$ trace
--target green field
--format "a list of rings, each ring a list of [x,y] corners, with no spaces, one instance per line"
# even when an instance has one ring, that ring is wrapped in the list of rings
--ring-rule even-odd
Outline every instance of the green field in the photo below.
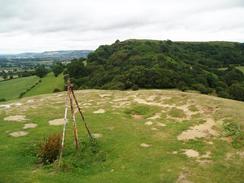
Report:
[[[24,92],[24,91],[32,86],[37,82],[38,82],[39,78],[35,76],[29,76],[31,77],[26,77],[4,81],[0,82],[0,98],[3,98],[7,100],[15,99],[19,97],[20,93]]]
[[[26,77],[9,80],[0,82],[0,99],[4,99],[8,100],[17,99],[21,93],[32,87],[34,84],[38,82],[40,78],[36,76],[29,76],[31,77]],[[63,91],[64,87],[64,82],[63,75],[61,74],[57,77],[54,76],[53,73],[49,73],[48,75],[43,78],[41,78],[41,82],[37,84],[37,85],[25,94],[24,97],[27,96],[32,96],[41,94],[52,93],[54,90],[56,88],[62,91]]]
[[[239,67],[235,67],[244,73],[244,66],[237,66]]]
[[[243,72],[244,74],[244,66],[237,66],[236,68]],[[228,67],[222,67],[224,68],[220,68],[218,69],[223,71],[228,69],[226,68]]]
[[[32,96],[41,94],[52,93],[55,88],[59,89],[59,90],[63,91],[64,87],[64,82],[63,75],[61,74],[57,77],[54,76],[53,73],[49,73],[48,75],[41,79],[42,82],[40,83],[35,87],[24,95],[25,97],[28,96]]]
[[[96,139],[97,145],[95,151],[88,145],[88,137],[77,113],[79,135],[79,139],[82,143],[79,151],[75,153],[71,120],[69,121],[62,168],[58,168],[57,163],[45,166],[39,163],[36,154],[36,149],[43,138],[53,133],[62,131],[62,126],[51,126],[48,122],[55,119],[63,118],[65,93],[50,94],[28,97],[10,103],[0,103],[0,183],[7,183],[68,183],[99,183],[172,183],[176,182],[181,183],[241,183],[244,179],[244,158],[243,135],[244,103],[195,93],[189,93],[172,90],[109,91],[95,90],[83,90],[75,91],[91,131],[101,138]],[[29,133],[21,137],[12,137],[11,133],[21,131]],[[26,123],[34,123],[38,125],[36,128],[22,129]],[[24,121],[8,121],[8,118],[16,118],[21,114]]]

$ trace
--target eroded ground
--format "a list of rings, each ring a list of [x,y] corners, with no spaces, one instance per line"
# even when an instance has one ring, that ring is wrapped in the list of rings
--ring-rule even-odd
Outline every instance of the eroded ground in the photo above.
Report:
[[[110,91],[92,90],[75,91],[85,117],[93,135],[107,152],[107,157],[105,163],[97,164],[85,171],[75,170],[64,173],[56,172],[48,181],[52,182],[70,180],[81,182],[97,182],[97,180],[104,182],[108,180],[112,182],[176,182],[180,183],[189,182],[241,182],[244,178],[244,170],[243,147],[234,148],[232,144],[233,138],[223,135],[223,125],[226,121],[237,123],[243,130],[244,122],[244,103],[240,102],[192,93],[187,93],[171,90]],[[28,156],[22,161],[27,161],[22,166],[17,161],[18,154],[12,151],[19,151],[29,143],[33,143],[53,132],[61,132],[63,123],[65,93],[51,94],[22,99],[15,102],[0,104],[0,126],[1,134],[0,153],[1,157],[9,156],[1,162],[0,175],[6,180],[15,180],[14,176],[10,178],[4,167],[8,167],[14,175],[18,173],[20,177],[27,176],[30,181],[46,182],[49,171],[35,165],[34,160],[28,160]],[[79,137],[83,139],[87,138],[83,125],[76,110],[79,129]],[[72,140],[72,121],[69,115],[69,121],[68,125],[70,129],[67,133]],[[228,174],[229,178],[222,179]],[[21,173],[17,170],[24,169]]]

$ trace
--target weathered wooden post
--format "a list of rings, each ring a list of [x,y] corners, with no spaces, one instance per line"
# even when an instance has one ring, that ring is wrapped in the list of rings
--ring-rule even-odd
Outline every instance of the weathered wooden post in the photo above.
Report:
[[[84,116],[79,106],[79,104],[74,93],[72,84],[71,83],[69,79],[67,82],[67,93],[65,103],[65,104],[64,123],[62,137],[61,147],[60,151],[59,162],[61,162],[62,157],[64,148],[64,144],[66,132],[66,128],[68,121],[67,117],[68,107],[68,103],[70,104],[70,108],[73,122],[73,130],[76,149],[77,150],[79,149],[78,132],[77,127],[76,118],[74,110],[74,104],[73,100],[75,101],[75,105],[81,116],[82,120],[84,123],[86,129],[91,140],[94,140],[85,120]]]

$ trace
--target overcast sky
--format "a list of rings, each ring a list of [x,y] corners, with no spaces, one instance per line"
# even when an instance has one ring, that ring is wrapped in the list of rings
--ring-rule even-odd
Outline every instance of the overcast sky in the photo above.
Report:
[[[118,39],[123,40],[132,38],[145,39],[157,39],[162,40],[169,39],[175,41],[179,40],[190,41],[208,41],[219,40],[244,42],[244,0],[0,0],[0,53],[15,53],[31,51],[59,50],[72,49],[95,49],[102,44],[109,44]]]

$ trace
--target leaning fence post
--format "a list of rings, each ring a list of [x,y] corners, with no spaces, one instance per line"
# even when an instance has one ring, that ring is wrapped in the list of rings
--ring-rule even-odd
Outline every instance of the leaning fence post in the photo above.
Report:
[[[61,147],[59,159],[59,164],[61,163],[62,157],[64,146],[65,137],[66,131],[66,126],[68,121],[67,118],[68,104],[68,96],[66,96],[65,102],[65,106],[64,119],[64,123],[62,137]]]

